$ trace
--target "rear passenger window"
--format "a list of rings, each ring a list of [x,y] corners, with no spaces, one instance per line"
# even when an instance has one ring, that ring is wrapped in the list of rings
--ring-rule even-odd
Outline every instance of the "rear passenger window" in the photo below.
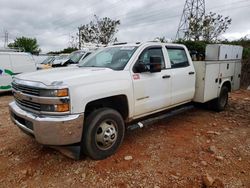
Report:
[[[189,64],[187,56],[185,50],[181,48],[167,48],[168,53],[171,64],[171,68],[178,68],[185,67],[189,66]]]

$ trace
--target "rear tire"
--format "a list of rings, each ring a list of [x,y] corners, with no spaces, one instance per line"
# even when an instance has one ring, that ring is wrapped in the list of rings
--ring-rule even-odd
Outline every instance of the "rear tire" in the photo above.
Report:
[[[125,131],[125,127],[123,119],[121,115],[117,111],[110,108],[101,108],[92,112],[87,118],[84,125],[82,144],[83,150],[84,153],[93,159],[98,160],[104,159],[115,153],[123,141]]]
[[[224,110],[228,103],[228,93],[229,91],[227,87],[226,86],[222,86],[219,97],[218,98],[214,100],[213,105],[214,109],[219,112]]]

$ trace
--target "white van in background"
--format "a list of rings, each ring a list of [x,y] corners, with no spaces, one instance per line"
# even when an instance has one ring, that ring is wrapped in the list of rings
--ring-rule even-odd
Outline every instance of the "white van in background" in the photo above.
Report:
[[[12,76],[15,75],[26,72],[31,72],[36,71],[36,65],[34,59],[33,59],[31,54],[27,53],[19,52],[0,52],[0,92],[12,90],[11,89]]]

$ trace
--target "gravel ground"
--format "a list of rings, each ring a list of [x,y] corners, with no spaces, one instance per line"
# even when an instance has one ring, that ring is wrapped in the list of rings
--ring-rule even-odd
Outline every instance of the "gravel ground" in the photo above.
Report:
[[[124,142],[116,154],[102,161],[95,161],[88,158],[77,161],[71,159],[52,149],[38,144],[35,140],[21,132],[9,119],[8,104],[13,99],[11,94],[0,95],[0,187],[116,187],[150,187],[154,188],[165,187],[238,187],[250,187],[250,91],[244,90],[240,90],[231,94],[228,108],[223,112],[218,113],[203,109],[197,108],[159,122],[149,127],[133,131],[127,132],[125,138]]]

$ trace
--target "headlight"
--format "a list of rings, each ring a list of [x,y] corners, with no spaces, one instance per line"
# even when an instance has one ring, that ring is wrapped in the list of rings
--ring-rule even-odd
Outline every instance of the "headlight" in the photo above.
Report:
[[[41,90],[40,92],[40,96],[47,97],[65,97],[69,96],[69,93],[67,88],[63,88],[65,89],[57,89],[53,90],[55,89]]]
[[[41,105],[41,111],[52,112],[66,112],[70,111],[70,107],[69,103],[65,103],[63,104],[47,105]]]

